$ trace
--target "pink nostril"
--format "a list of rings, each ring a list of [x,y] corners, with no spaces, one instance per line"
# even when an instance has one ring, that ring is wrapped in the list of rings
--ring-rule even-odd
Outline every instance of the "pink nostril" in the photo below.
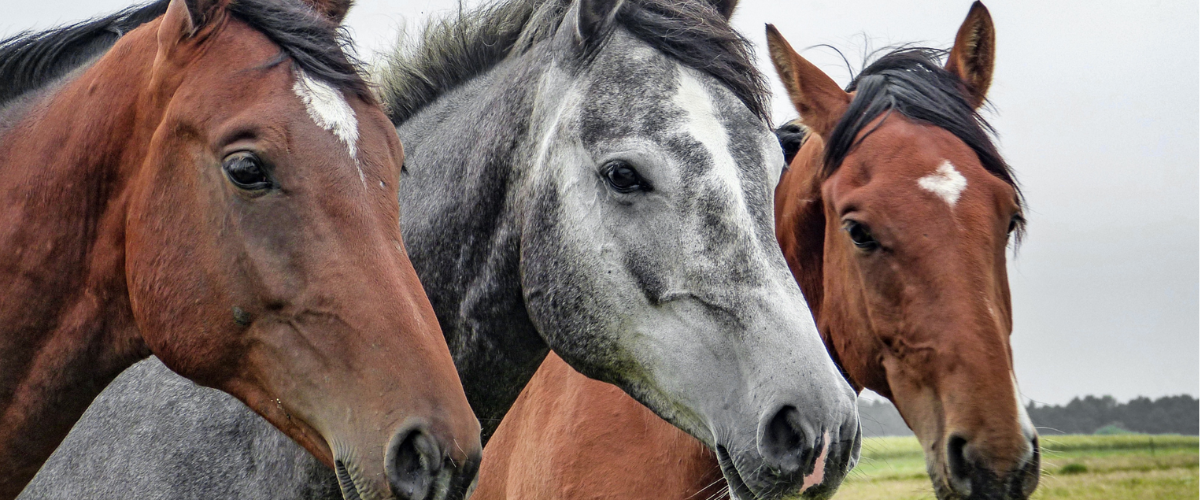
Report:
[[[824,480],[824,469],[829,449],[829,435],[827,431],[822,440],[824,444],[816,460],[812,473],[805,477],[801,489],[802,492],[811,487],[821,484]]]

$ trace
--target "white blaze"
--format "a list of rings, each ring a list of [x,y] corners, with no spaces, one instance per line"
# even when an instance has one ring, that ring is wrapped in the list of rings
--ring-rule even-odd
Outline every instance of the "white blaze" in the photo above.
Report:
[[[786,164],[782,149],[778,139],[773,133],[768,133],[763,135],[763,156],[768,173],[768,177],[771,181],[767,188],[772,194],[779,182]]]
[[[706,149],[714,160],[713,173],[730,188],[734,207],[745,207],[735,161],[730,151],[728,132],[720,121],[708,91],[700,81],[686,69],[681,68],[679,86],[672,102],[686,113],[683,125],[684,129]]]
[[[313,79],[302,70],[298,70],[293,90],[305,105],[310,118],[320,127],[334,134],[346,147],[358,170],[360,178],[365,184],[365,177],[357,160],[357,144],[359,132],[355,113],[339,90],[326,83]]]
[[[935,172],[919,179],[918,184],[921,188],[933,193],[941,198],[953,208],[961,194],[967,188],[967,180],[962,174],[958,172],[950,161],[944,159]]]
[[[1010,372],[1010,378],[1012,382],[1018,410],[1018,418],[1022,431],[1031,434],[1035,432],[1035,428],[1020,397],[1020,391],[1014,374]]]

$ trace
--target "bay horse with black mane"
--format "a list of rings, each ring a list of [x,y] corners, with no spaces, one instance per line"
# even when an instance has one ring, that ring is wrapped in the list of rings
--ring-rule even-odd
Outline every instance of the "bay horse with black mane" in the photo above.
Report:
[[[43,33],[25,34],[0,42],[0,366],[0,499],[16,498],[95,397],[119,372],[152,353],[185,378],[231,393],[336,471],[347,499],[462,497],[473,478],[480,451],[479,425],[466,400],[434,314],[401,243],[396,192],[404,153],[393,128],[341,46],[336,27],[349,0],[320,3],[324,18],[307,5],[279,0],[163,0],[105,18]]]
[[[784,160],[766,119],[766,80],[755,67],[750,44],[728,24],[736,2],[728,0],[504,0],[435,20],[381,71],[381,94],[408,154],[400,189],[401,225],[411,258],[438,316],[469,399],[489,436],[550,350],[583,373],[614,384],[696,438],[718,456],[722,474],[764,499],[821,498],[834,491],[858,455],[859,433],[853,390],[831,361],[776,239],[771,199]],[[280,491],[312,491],[331,478],[311,464],[273,470],[254,469],[257,456],[280,453],[277,446],[228,437],[261,431],[261,423],[225,407],[193,426],[175,421],[172,406],[220,399],[212,391],[136,394],[144,386],[171,384],[164,371],[150,369],[105,392],[84,431],[74,435],[39,474],[38,498],[70,498],[64,487],[90,498],[118,498],[130,483],[199,497],[282,498]],[[95,448],[116,441],[138,467],[106,467]],[[163,472],[174,463],[196,464],[195,487],[187,490]],[[159,414],[154,422],[137,422],[138,436],[121,432],[135,425],[117,402],[135,405],[138,415]],[[154,444],[182,440],[197,443],[184,458]],[[237,477],[242,485],[232,494],[209,477]]]
[[[977,2],[971,9],[942,68],[939,51],[913,48],[894,51],[871,63],[844,92],[825,74],[794,52],[772,25],[766,30],[772,59],[808,134],[775,192],[776,233],[790,266],[813,309],[827,347],[856,389],[870,388],[893,401],[922,444],[933,487],[939,499],[1022,499],[1030,497],[1040,479],[1038,437],[1018,398],[1009,343],[1012,320],[1005,261],[1010,241],[1023,229],[1022,199],[1012,174],[988,136],[989,127],[977,113],[991,81],[996,37],[987,8]],[[616,388],[580,375],[553,356],[540,367],[487,446],[475,500],[654,498],[680,500],[731,497],[738,500],[760,498],[733,484],[725,491],[715,456],[693,439],[662,421]],[[795,129],[784,129],[780,138],[785,147],[797,140]]]

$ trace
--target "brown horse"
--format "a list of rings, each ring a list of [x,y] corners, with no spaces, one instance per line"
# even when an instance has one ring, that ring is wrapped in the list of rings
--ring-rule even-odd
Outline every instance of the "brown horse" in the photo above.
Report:
[[[795,52],[771,25],[767,30],[772,59],[810,134],[776,189],[777,238],[814,312],[827,346],[857,389],[869,388],[891,399],[923,445],[935,491],[940,499],[1000,499],[1029,497],[1039,481],[1039,455],[1036,433],[1018,400],[1008,340],[1012,325],[1005,259],[1011,235],[1022,228],[1021,198],[1012,176],[988,137],[987,126],[976,113],[991,82],[995,33],[987,9],[976,2],[961,28],[943,69],[934,51],[909,49],[887,54],[862,72],[847,92]],[[715,457],[613,387],[585,378],[551,357],[542,366],[487,446],[476,500],[621,498],[702,499],[724,494]]]
[[[430,493],[461,497],[472,479],[480,452],[479,425],[465,397],[434,314],[401,243],[397,192],[403,153],[394,129],[341,47],[336,27],[350,0],[322,2],[319,17],[310,6],[274,0],[163,0],[104,19],[40,34],[19,35],[0,44],[0,438],[0,499],[15,498],[94,398],[122,370],[151,353],[189,379],[233,394],[337,471],[347,498],[428,498]]]

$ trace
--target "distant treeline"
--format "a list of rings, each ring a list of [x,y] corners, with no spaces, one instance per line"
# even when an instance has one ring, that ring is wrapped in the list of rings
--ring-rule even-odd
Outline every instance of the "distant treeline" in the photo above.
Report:
[[[1027,408],[1027,412],[1041,434],[1087,434],[1125,431],[1150,434],[1171,434],[1200,435],[1200,400],[1187,395],[1154,398],[1139,397],[1126,403],[1118,403],[1112,396],[1075,398],[1065,405],[1038,405],[1032,402]],[[888,436],[908,436],[912,434],[892,404],[886,400],[866,402],[859,400],[860,419],[865,437]]]
[[[882,400],[867,402],[859,399],[859,413],[861,426],[864,437],[896,436],[909,436],[913,434],[896,409],[890,401]]]
[[[1042,433],[1085,434],[1094,433],[1103,429],[1107,431],[1118,430],[1150,434],[1174,434],[1195,435],[1200,434],[1200,401],[1187,395],[1161,397],[1155,400],[1141,396],[1126,403],[1118,403],[1111,396],[1074,398],[1065,406],[1040,406],[1032,403],[1027,409],[1031,419]]]

